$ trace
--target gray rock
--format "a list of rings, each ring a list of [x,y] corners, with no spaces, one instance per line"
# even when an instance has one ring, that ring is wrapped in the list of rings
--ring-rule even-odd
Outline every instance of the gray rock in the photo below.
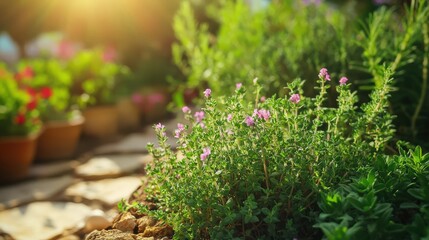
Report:
[[[116,205],[122,198],[128,198],[137,188],[141,183],[142,179],[140,177],[128,176],[120,178],[113,179],[109,179],[94,181],[81,182],[71,186],[65,190],[65,195],[69,197],[76,198],[83,198],[83,199],[100,201],[107,205],[112,206]]]
[[[91,209],[87,206],[82,204],[66,202],[34,202],[34,203],[0,212],[0,225],[3,230],[11,235],[18,240],[28,240],[49,239],[61,234],[64,230],[72,228],[82,222],[87,215],[91,213]]]
[[[113,177],[117,177],[125,174],[134,172],[143,167],[144,163],[147,162],[147,155],[137,154],[129,154],[125,155],[110,155],[100,156],[94,157],[87,162],[81,165],[76,167],[75,172],[78,176],[87,179],[96,179]]]
[[[155,135],[155,131],[151,129],[143,133],[137,133],[131,134],[122,140],[117,143],[113,144],[108,144],[100,147],[95,150],[96,155],[97,154],[123,153],[136,153],[147,152],[146,145],[150,142],[156,144],[158,141]],[[168,144],[174,149],[178,146],[175,137],[170,136],[168,140]]]
[[[73,178],[69,175],[64,176],[46,179],[34,180],[35,181],[21,183],[0,188],[0,210],[11,207],[21,204],[36,200],[44,200],[48,199],[71,184],[72,184]]]
[[[31,167],[30,170],[29,176],[37,178],[58,176],[60,174],[73,171],[73,168],[79,165],[79,161],[64,161],[60,162],[57,162],[40,164],[36,164]]]

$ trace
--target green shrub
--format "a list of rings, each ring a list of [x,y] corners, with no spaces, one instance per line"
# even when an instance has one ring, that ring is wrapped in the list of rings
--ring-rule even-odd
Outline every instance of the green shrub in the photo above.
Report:
[[[351,55],[352,41],[349,41],[349,30],[354,28],[346,28],[347,20],[343,14],[330,8],[326,3],[318,6],[313,4],[307,5],[298,1],[287,0],[283,1],[273,1],[264,9],[254,11],[243,1],[221,1],[216,20],[221,24],[215,36],[211,34],[206,23],[198,24],[195,20],[191,5],[188,1],[184,1],[174,20],[174,28],[178,43],[173,46],[174,61],[187,77],[187,87],[199,87],[202,91],[207,84],[215,94],[230,94],[234,92],[234,86],[237,81],[249,86],[255,77],[259,77],[260,84],[264,86],[263,95],[281,92],[282,87],[296,78],[311,79],[313,70],[325,67],[340,75],[344,75],[348,64],[347,55]],[[306,92],[312,96],[314,84],[309,80]]]
[[[148,143],[148,149],[155,161],[146,168],[150,181],[146,190],[147,196],[158,204],[158,210],[149,212],[174,227],[176,239],[210,238],[215,239],[248,238],[269,239],[314,238],[317,233],[311,228],[318,213],[317,201],[320,192],[334,188],[356,174],[358,169],[371,163],[374,157],[383,152],[385,144],[393,135],[390,115],[387,110],[392,72],[385,70],[384,84],[373,92],[371,100],[358,111],[356,93],[350,91],[346,78],[342,78],[336,89],[338,93],[337,108],[326,107],[327,91],[332,83],[326,69],[322,69],[319,74],[318,86],[319,94],[314,98],[303,96],[303,81],[296,80],[288,85],[288,96],[267,98],[264,102],[259,101],[260,87],[255,80],[255,102],[246,101],[247,89],[240,84],[236,85],[235,94],[230,97],[217,98],[212,97],[210,88],[204,91],[206,101],[202,110],[192,115],[189,108],[183,108],[189,124],[179,124],[175,132],[183,158],[179,157],[169,147],[164,125],[155,125],[160,147]]]
[[[400,155],[390,156],[379,156],[371,167],[366,168],[361,177],[355,179],[350,183],[342,185],[334,191],[322,195],[322,199],[319,203],[322,212],[319,216],[317,227],[322,229],[326,239],[421,239],[429,237],[429,154],[422,155],[422,148],[417,147],[406,152],[400,147]]]

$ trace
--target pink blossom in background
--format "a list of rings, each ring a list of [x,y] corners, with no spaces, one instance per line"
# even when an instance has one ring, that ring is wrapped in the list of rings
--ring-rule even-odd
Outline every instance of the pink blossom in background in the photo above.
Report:
[[[265,102],[266,101],[266,97],[264,96],[263,95],[260,99],[261,102]]]
[[[326,68],[322,68],[320,71],[318,76],[320,77],[318,78],[321,78],[327,81],[328,81],[332,80],[330,78],[330,76],[327,69]]]
[[[236,87],[237,90],[241,89],[242,85],[242,83],[238,83],[237,82]]]
[[[65,41],[61,41],[57,47],[56,54],[60,59],[64,59],[66,60],[71,58],[75,55],[77,51],[77,47],[73,43],[63,40]]]
[[[345,85],[347,83],[348,79],[349,78],[343,77],[339,80],[340,85]]]
[[[191,113],[191,109],[187,106],[183,106],[185,107],[182,107],[182,112],[185,113]]]
[[[298,94],[293,94],[290,98],[289,100],[294,103],[295,103],[295,104],[300,102],[301,98],[300,100],[300,95]]]
[[[198,123],[202,121],[204,119],[205,115],[206,114],[202,111],[198,111],[200,112],[196,112],[194,116],[195,116],[196,120],[197,123],[198,121]]]
[[[142,103],[143,103],[144,99],[142,95],[139,93],[134,93],[131,97],[131,99],[133,103],[138,105]]]
[[[200,155],[201,161],[204,161],[202,162],[206,161],[206,160],[211,153],[211,152],[210,148],[207,147],[203,149],[203,153]]]
[[[255,123],[253,118],[250,116],[248,116],[245,118],[245,122],[247,126],[254,126]]]
[[[307,6],[308,5],[313,4],[317,5],[317,6],[321,4],[321,0],[302,0],[303,4]]]
[[[207,99],[211,94],[211,89],[206,89],[204,92],[204,95]]]
[[[105,48],[102,54],[103,61],[108,62],[112,62],[116,60],[117,58],[117,52],[115,48],[111,46]]]
[[[232,120],[233,116],[232,114],[228,114],[227,119],[228,123],[229,122]]]

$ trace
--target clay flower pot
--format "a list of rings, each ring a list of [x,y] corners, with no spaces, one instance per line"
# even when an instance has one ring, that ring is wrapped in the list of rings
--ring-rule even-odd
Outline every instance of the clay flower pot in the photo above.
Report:
[[[0,183],[4,183],[11,182],[25,178],[27,175],[34,158],[37,144],[37,138],[40,134],[32,134],[32,135],[21,137],[0,137]]]
[[[68,158],[72,156],[75,150],[81,134],[82,126],[85,118],[81,117],[70,121],[50,121],[44,124],[44,129],[40,136],[38,140],[36,155],[36,162],[44,162],[53,160],[58,159],[63,159]]]
[[[106,106],[95,106],[87,108],[83,113],[84,119],[85,117],[85,122],[83,126],[83,134],[87,136],[97,138],[99,139],[112,137],[118,134],[118,118],[117,109],[115,105],[108,105]]]

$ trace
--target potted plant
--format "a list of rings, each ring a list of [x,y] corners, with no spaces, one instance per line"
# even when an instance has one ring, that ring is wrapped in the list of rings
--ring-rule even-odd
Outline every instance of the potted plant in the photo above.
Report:
[[[33,160],[36,148],[36,140],[40,132],[42,124],[39,117],[39,112],[37,108],[37,102],[33,96],[33,89],[30,88],[26,90],[19,88],[19,81],[28,77],[28,74],[25,72],[19,76],[18,80],[15,80],[10,72],[2,65],[0,65],[0,156],[0,183],[9,182],[21,179],[25,177]]]
[[[40,93],[39,102],[41,113],[41,117],[44,123],[44,129],[38,141],[38,146],[36,154],[37,161],[47,161],[57,159],[63,159],[72,156],[75,151],[81,132],[84,119],[80,113],[79,108],[79,102],[77,98],[71,94],[72,79],[70,75],[58,61],[52,59],[48,60],[44,59],[34,59],[36,60],[22,61],[19,66],[20,72],[25,71],[25,69],[31,69],[32,75],[30,79],[24,82],[24,84],[31,87]]]
[[[93,49],[91,50],[85,50],[78,53],[67,63],[67,67],[73,78],[73,89],[74,93],[80,96],[81,102],[86,103],[88,107],[83,113],[86,120],[83,129],[83,133],[88,136],[99,138],[111,137],[117,134],[118,130],[118,122],[117,109],[115,105],[117,91],[115,91],[120,75],[128,73],[128,68],[114,62],[100,49]]]

